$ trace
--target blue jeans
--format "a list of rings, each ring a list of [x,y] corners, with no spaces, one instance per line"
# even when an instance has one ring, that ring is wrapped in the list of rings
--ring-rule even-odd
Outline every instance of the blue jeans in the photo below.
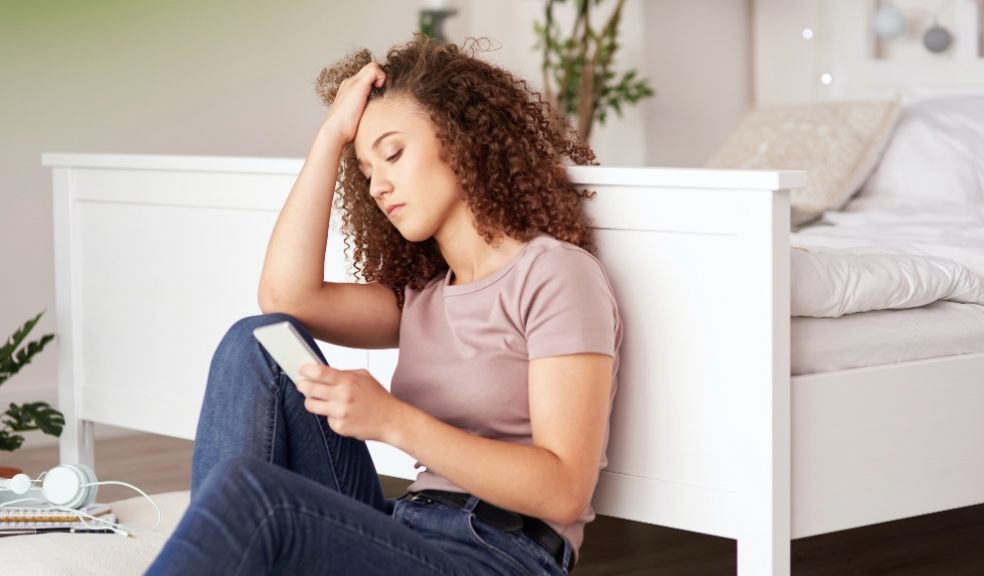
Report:
[[[321,352],[307,329],[291,316],[277,313],[248,317],[236,322],[221,341],[213,357],[196,436],[192,466],[191,501],[178,526],[146,574],[217,575],[221,574],[436,575],[563,575],[568,573],[542,548],[523,534],[507,533],[481,521],[471,511],[478,502],[473,496],[463,509],[411,499],[385,499],[365,442],[334,434],[325,418],[306,411],[303,397],[251,334],[256,327],[289,320],[321,357]],[[567,542],[565,560],[573,553]]]

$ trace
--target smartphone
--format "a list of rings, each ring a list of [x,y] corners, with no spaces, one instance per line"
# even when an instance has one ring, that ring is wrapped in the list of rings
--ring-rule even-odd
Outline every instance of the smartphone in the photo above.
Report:
[[[301,364],[310,363],[325,365],[324,361],[317,355],[289,321],[286,321],[253,329],[254,336],[292,381],[296,384],[303,378],[298,371]]]

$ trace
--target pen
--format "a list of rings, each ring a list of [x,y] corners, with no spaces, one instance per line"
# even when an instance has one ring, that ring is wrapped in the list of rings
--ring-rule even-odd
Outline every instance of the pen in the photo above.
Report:
[[[100,534],[109,533],[113,533],[113,529],[103,528],[90,529],[80,528],[43,528],[39,529],[35,528],[27,528],[23,529],[9,530],[0,532],[0,537],[19,535],[32,534],[59,533],[95,533]]]

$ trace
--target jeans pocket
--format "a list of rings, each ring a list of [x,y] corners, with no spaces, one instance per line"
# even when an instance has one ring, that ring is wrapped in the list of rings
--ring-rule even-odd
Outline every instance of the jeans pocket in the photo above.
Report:
[[[467,523],[470,533],[475,542],[503,562],[503,567],[508,569],[508,574],[527,575],[532,576],[534,573],[507,550],[511,548],[508,534],[486,524],[480,520],[473,514],[468,514]]]

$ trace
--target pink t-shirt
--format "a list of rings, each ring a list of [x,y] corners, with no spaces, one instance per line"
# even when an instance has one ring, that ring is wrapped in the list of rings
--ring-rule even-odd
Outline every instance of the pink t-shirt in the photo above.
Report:
[[[528,445],[532,444],[528,391],[528,368],[531,359],[578,353],[601,353],[614,357],[612,398],[615,392],[622,327],[614,295],[602,264],[584,249],[544,234],[528,241],[510,261],[490,275],[468,284],[450,285],[451,271],[434,279],[419,291],[407,288],[400,329],[399,360],[390,385],[393,395],[450,425],[483,437]],[[594,510],[589,504],[577,522],[569,525],[549,524],[578,550],[582,542],[584,525],[595,518]],[[409,490],[434,489],[465,492],[447,479],[423,468]],[[604,450],[599,463],[599,470],[608,465]],[[605,444],[607,448],[608,430],[606,425]]]

